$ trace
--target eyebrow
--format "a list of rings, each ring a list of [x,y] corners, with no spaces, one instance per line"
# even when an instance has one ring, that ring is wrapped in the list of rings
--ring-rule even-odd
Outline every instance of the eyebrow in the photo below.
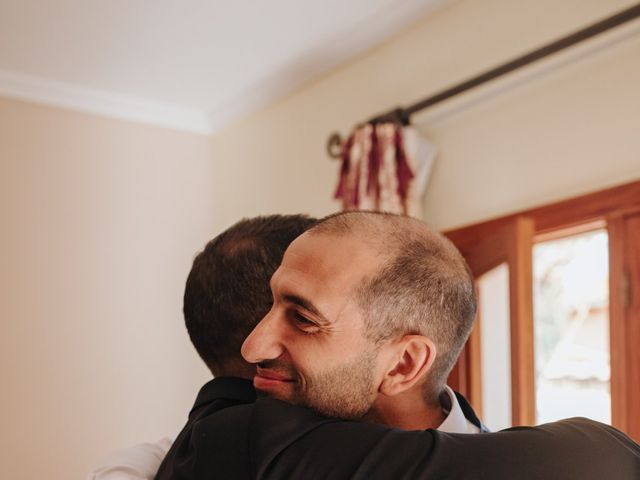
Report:
[[[319,310],[312,302],[302,297],[295,295],[287,294],[282,297],[287,303],[291,303],[299,306],[312,313],[322,323],[327,324],[331,323]]]

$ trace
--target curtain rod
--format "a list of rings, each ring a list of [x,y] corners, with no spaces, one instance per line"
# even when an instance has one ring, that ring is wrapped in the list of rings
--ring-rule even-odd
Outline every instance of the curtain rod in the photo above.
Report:
[[[629,8],[528,53],[478,75],[417,102],[407,107],[399,107],[370,119],[365,123],[395,122],[405,125],[409,124],[411,115],[440,103],[451,98],[551,55],[640,17],[640,3]],[[327,144],[327,151],[331,158],[340,158],[343,141],[339,133],[332,133]]]

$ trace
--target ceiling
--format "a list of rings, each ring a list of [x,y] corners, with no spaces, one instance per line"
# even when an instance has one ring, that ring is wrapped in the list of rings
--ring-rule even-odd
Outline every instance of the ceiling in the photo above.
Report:
[[[0,96],[19,98],[202,133],[210,133],[284,96],[304,84],[382,42],[442,5],[446,0],[237,0],[233,1],[211,0],[0,0]]]

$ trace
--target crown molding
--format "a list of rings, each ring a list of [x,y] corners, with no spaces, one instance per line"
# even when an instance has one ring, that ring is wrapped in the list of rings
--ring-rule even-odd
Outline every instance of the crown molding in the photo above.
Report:
[[[213,131],[210,115],[208,112],[168,103],[132,96],[92,89],[73,84],[4,70],[0,70],[0,97],[7,97],[119,119],[158,126],[183,131],[208,135]]]

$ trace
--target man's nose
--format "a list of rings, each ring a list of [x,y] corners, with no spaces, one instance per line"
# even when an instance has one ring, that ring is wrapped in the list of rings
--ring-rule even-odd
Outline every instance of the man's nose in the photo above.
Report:
[[[241,353],[245,360],[250,363],[259,363],[264,361],[276,359],[281,356],[284,350],[281,340],[281,332],[279,315],[276,314],[275,309],[272,309],[258,324],[245,340],[241,348]]]

